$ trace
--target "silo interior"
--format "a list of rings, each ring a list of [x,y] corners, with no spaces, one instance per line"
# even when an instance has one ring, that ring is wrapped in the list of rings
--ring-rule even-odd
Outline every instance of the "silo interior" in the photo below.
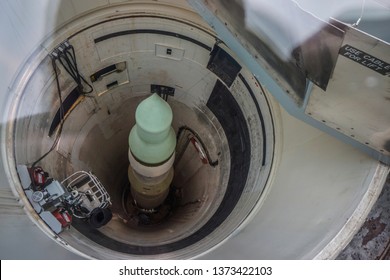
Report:
[[[6,146],[4,155],[14,193],[19,196],[26,210],[40,229],[70,251],[87,258],[238,258],[325,258],[334,256],[346,243],[379,193],[388,168],[351,147],[293,118],[284,111],[269,93],[213,31],[184,1],[126,1],[101,5],[91,2],[89,8],[77,7],[68,11],[66,2],[52,9],[58,13],[54,29],[45,31],[38,48],[26,60],[15,83],[16,92],[7,104],[10,120],[6,128]],[[128,177],[128,135],[135,122],[137,104],[155,92],[169,104],[173,112],[173,127],[177,137],[174,177],[168,197],[154,213],[147,213],[137,208],[131,195]],[[78,170],[91,171],[97,176],[111,196],[113,219],[106,225],[97,230],[81,219],[73,219],[71,227],[56,235],[37,217],[24,194],[16,169],[17,165],[30,165],[53,148],[38,164],[54,178],[60,181]],[[77,74],[85,78],[77,82],[54,55],[64,42],[74,48],[74,57],[77,62]]]

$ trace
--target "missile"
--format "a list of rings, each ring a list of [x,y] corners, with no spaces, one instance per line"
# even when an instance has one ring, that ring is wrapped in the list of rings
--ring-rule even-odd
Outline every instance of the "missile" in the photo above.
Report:
[[[129,135],[129,150],[128,154],[130,163],[128,171],[128,176],[130,183],[132,196],[137,205],[144,209],[152,209],[159,206],[168,195],[170,185],[173,179],[174,172],[172,167],[174,162],[175,156],[176,138],[175,133],[171,125],[173,117],[172,111],[169,105],[160,97],[155,93],[141,102],[138,106],[135,113],[136,124],[132,129]]]

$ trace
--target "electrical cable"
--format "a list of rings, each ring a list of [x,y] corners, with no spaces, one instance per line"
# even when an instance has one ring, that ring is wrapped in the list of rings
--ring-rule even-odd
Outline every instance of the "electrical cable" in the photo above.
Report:
[[[58,49],[58,58],[61,64],[67,72],[77,84],[81,94],[88,94],[92,92],[93,88],[80,73],[78,69],[76,56],[75,51],[73,46],[66,42],[66,43],[61,44],[59,48]],[[87,85],[89,89],[88,91],[84,91],[84,88],[83,83]]]
[[[33,186],[33,182],[31,181],[30,185],[26,188],[23,188],[24,191],[29,190],[31,190]]]
[[[209,153],[205,145],[199,136],[194,130],[189,127],[184,125],[179,128],[177,136],[177,143],[179,143],[180,139],[182,136],[184,131],[189,131],[198,141],[204,150],[207,158],[208,164],[213,167],[217,166],[219,162],[218,160],[213,161],[211,158]],[[180,153],[179,154],[178,158],[180,159],[182,155],[183,155],[186,148],[187,148],[190,141],[187,139],[184,150]]]
[[[38,162],[39,162],[43,159],[54,150],[58,143],[60,138],[61,133],[63,128],[64,120],[64,110],[61,92],[59,81],[58,73],[56,63],[56,58],[52,56],[52,65],[55,75],[56,82],[58,95],[59,95],[60,107],[60,122],[59,127],[56,134],[55,139],[50,149],[32,164],[32,168],[34,168]]]
[[[57,59],[65,70],[72,78],[76,83],[81,94],[85,96],[93,91],[93,88],[85,79],[80,73],[78,69],[76,56],[75,52],[74,47],[67,42],[60,45],[57,49],[55,49],[51,55],[52,62],[52,66],[54,71],[56,82],[57,90],[59,98],[60,104],[60,122],[59,127],[56,134],[55,139],[50,149],[32,164],[32,168],[54,150],[58,143],[61,135],[65,118],[65,115],[63,103],[56,62]],[[83,91],[83,82],[89,87],[89,91]]]

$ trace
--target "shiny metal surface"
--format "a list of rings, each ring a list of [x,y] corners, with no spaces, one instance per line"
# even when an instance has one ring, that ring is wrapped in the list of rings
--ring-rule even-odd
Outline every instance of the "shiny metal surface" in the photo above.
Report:
[[[379,27],[390,19],[390,10],[383,9],[376,3],[369,1],[366,14],[366,4],[351,0],[341,4],[333,2],[328,5],[318,3],[318,7],[303,0],[298,2],[287,0],[271,1],[212,1],[190,2],[206,20],[213,26],[226,42],[250,68],[261,82],[272,88],[272,93],[285,108],[294,116],[356,147],[384,163],[390,164],[388,125],[390,119],[387,113],[390,60],[390,44],[357,29],[362,17],[375,20],[375,10],[378,14],[375,31],[383,30]],[[329,20],[331,16],[341,17],[351,11],[356,13],[357,9],[356,23],[348,24],[335,20]],[[345,57],[348,47],[358,50],[362,56],[349,59]],[[326,19],[319,19],[314,12],[321,15]],[[303,6],[309,8],[307,12],[300,8]],[[295,103],[289,101],[288,96],[292,97]],[[306,83],[306,79],[312,83]]]
[[[379,39],[371,37],[367,34],[335,20],[334,24],[345,30],[345,36],[333,76],[329,83],[328,88],[325,92],[318,88],[313,88],[305,112],[312,117],[372,148],[383,155],[383,159],[390,156],[390,129],[389,125],[390,117],[390,44]]]

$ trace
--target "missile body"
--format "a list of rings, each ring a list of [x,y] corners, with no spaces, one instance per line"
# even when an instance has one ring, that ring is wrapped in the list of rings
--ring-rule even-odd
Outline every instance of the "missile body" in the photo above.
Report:
[[[171,125],[173,117],[172,111],[168,103],[167,103],[155,93],[140,103],[136,110],[135,116],[136,122],[129,135],[129,159],[130,163],[128,171],[128,177],[130,182],[133,199],[140,208],[149,210],[159,206],[167,196],[169,192],[169,187],[172,181],[174,173],[173,166],[175,155],[176,138],[175,133]]]

